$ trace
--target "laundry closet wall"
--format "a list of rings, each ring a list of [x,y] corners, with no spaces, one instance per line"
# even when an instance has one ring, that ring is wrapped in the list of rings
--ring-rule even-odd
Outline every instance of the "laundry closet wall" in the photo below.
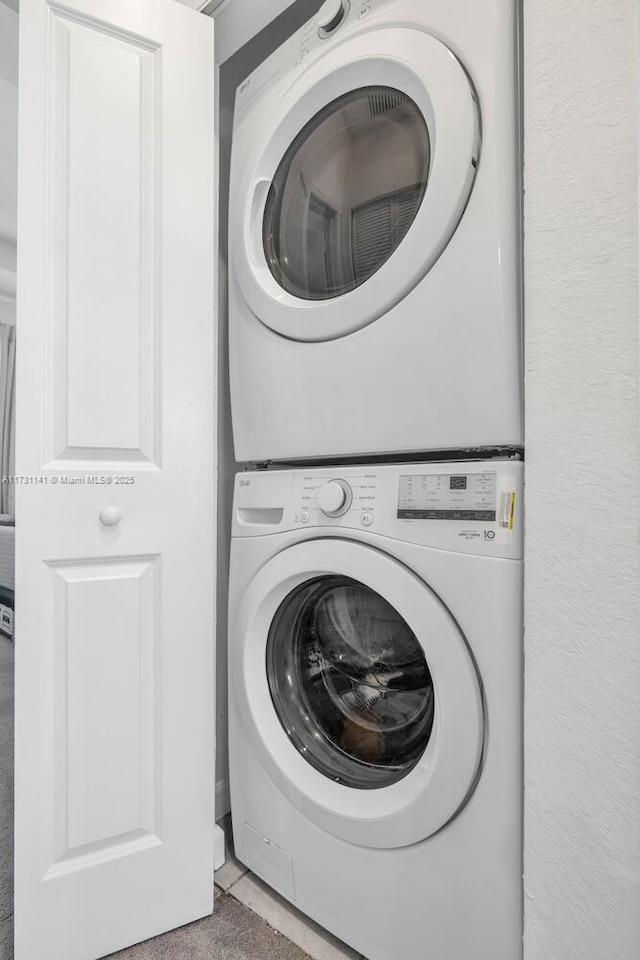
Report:
[[[638,81],[636,4],[631,0],[540,0],[524,4],[526,446],[525,783],[525,960],[636,960],[640,953],[640,698],[638,502],[640,498],[638,459],[638,186],[636,162],[638,131]]]

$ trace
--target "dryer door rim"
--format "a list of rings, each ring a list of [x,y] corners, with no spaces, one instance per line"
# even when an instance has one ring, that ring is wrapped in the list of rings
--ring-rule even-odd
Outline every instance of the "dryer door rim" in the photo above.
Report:
[[[474,787],[478,775],[484,736],[484,716],[480,685],[467,643],[451,614],[428,585],[402,563],[379,548],[344,539],[317,538],[284,548],[257,572],[240,601],[230,634],[232,693],[237,699],[238,715],[265,770],[291,802],[322,829],[346,841],[375,848],[403,847],[420,841],[438,831],[456,815]],[[404,618],[422,646],[433,681],[436,706],[433,731],[426,750],[417,765],[404,778],[386,788],[363,790],[335,783],[310,765],[298,752],[281,725],[270,695],[266,666],[266,646],[269,629],[281,602],[297,587],[314,577],[337,574],[357,580],[381,595]]]
[[[480,109],[469,77],[455,55],[440,40],[415,28],[386,28],[349,39],[309,66],[286,93],[275,86],[272,103],[266,98],[263,113],[237,142],[247,159],[233,192],[230,222],[230,252],[239,287],[253,314],[268,328],[290,339],[312,342],[340,338],[375,321],[407,295],[434,266],[457,229],[473,187],[480,150]],[[329,104],[346,93],[370,86],[387,86],[409,96],[419,108],[427,124],[431,145],[431,162],[426,191],[411,227],[399,246],[370,278],[348,293],[326,300],[305,300],[292,295],[277,282],[268,265],[261,238],[268,191],[281,160],[302,129]]]

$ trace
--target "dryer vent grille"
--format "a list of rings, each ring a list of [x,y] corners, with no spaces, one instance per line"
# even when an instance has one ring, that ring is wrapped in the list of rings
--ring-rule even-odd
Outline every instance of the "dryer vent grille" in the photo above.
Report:
[[[370,115],[373,117],[383,114],[406,103],[408,98],[400,92],[390,90],[386,91],[380,91],[369,95],[369,105]]]

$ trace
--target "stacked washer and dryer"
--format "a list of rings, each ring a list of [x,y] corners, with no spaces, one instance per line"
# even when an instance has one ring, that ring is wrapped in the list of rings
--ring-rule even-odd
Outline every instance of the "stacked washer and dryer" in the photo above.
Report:
[[[522,951],[522,417],[518,11],[514,0],[326,0],[315,17],[266,60],[238,89],[234,123],[230,209],[229,351],[235,452],[247,468],[236,477],[231,546],[229,657],[231,798],[236,855],[274,889],[370,960],[517,960]]]

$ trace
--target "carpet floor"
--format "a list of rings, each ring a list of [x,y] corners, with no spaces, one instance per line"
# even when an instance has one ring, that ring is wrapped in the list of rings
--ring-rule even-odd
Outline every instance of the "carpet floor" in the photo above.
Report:
[[[13,663],[13,645],[7,637],[0,633],[0,960],[12,960],[13,952],[13,776],[14,740],[13,707],[14,702]]]
[[[111,955],[109,960],[309,960],[308,955],[285,937],[274,930],[262,918],[228,894],[220,894],[216,899],[213,915],[130,948]]]

